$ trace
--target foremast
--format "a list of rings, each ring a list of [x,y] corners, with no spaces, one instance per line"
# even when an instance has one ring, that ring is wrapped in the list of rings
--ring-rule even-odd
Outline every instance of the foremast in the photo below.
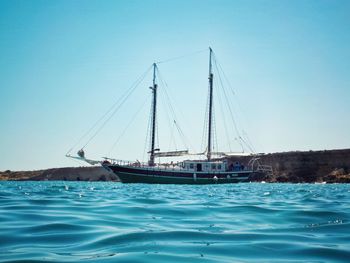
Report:
[[[212,150],[211,152],[212,144],[212,128],[213,102],[213,82],[212,63],[212,50],[210,46],[209,49],[209,78],[208,76],[209,82],[209,102],[208,121],[208,135],[207,154],[207,158],[209,162],[211,160],[211,156]]]
[[[149,88],[152,90],[153,97],[152,108],[152,114],[151,133],[151,145],[149,162],[149,166],[154,166],[155,164],[155,142],[156,124],[156,120],[157,100],[157,92],[156,75],[156,71],[157,67],[156,63],[153,63],[153,86]]]

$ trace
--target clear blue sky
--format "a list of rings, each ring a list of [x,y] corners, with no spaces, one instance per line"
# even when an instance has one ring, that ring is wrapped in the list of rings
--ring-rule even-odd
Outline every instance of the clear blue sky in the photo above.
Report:
[[[0,0],[0,170],[35,169],[79,165],[63,156],[84,133],[153,62],[186,54],[212,46],[222,67],[235,90],[240,107],[240,129],[245,129],[258,152],[350,148],[350,1],[323,0],[295,1],[188,1],[88,1],[60,1]],[[178,103],[185,118],[183,130],[188,138],[193,138],[191,143],[200,145],[207,88],[207,53],[203,52],[189,58],[159,65],[160,70],[168,85],[169,92]],[[145,106],[120,143],[112,153],[112,157],[133,160],[142,157],[149,109],[151,76],[148,76],[142,87],[127,106],[120,111],[86,149],[88,155],[96,159],[106,154],[135,112],[145,102]]]

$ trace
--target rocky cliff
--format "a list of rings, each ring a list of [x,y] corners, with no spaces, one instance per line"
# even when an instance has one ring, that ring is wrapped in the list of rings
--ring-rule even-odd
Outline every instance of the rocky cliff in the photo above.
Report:
[[[332,183],[336,182],[345,183],[350,183],[350,149],[344,149],[342,150],[307,151],[286,152],[267,154],[261,154],[259,157],[259,163],[266,165],[270,165],[273,169],[273,174],[260,178],[263,180],[273,182],[291,182],[296,183],[309,182],[307,183],[316,182],[328,182]],[[250,156],[246,157],[241,157],[239,161],[247,164],[251,158]],[[234,157],[228,161],[235,162]]]

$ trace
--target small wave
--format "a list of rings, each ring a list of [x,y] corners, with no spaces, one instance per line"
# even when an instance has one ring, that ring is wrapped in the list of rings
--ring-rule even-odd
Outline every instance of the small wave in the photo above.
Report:
[[[181,185],[128,185],[106,182],[52,182],[0,182],[0,237],[0,262],[74,262],[78,261],[97,262],[255,262],[321,262],[345,262],[350,257],[349,253],[350,239],[348,234],[350,214],[349,203],[350,185],[324,185],[302,184],[298,185],[284,184],[246,184],[199,186]]]

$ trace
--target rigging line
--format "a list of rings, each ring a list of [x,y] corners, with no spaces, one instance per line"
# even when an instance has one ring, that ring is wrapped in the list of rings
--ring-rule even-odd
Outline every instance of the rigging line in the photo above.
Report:
[[[207,52],[207,47],[206,49],[200,50],[187,54],[175,57],[160,61],[156,62],[156,64],[160,64],[170,62],[172,61],[181,59],[187,57],[195,55],[199,53],[201,53],[205,51]]]
[[[233,95],[233,96],[236,100],[236,102],[242,113],[245,113],[244,108],[241,103],[239,99],[236,95],[236,93],[232,85],[224,71],[222,67],[217,58],[216,57],[216,61],[218,65],[218,66],[223,74],[224,77]],[[253,146],[252,143],[251,146]]]
[[[219,88],[217,94],[218,94],[217,98],[218,97],[221,113],[223,117],[223,121],[224,125],[225,133],[229,148],[230,151],[232,151],[229,135],[229,134],[226,121],[225,115],[223,107],[223,104],[221,98],[221,93]],[[217,80],[216,83],[217,84],[218,84]]]
[[[165,115],[168,123],[169,129],[170,127],[171,134],[169,142],[169,148],[171,147],[171,143],[173,138],[173,133],[172,124],[170,120],[171,119],[169,115],[168,108],[165,106],[167,106],[165,102],[165,98],[164,89],[160,89],[161,92],[160,92],[162,99],[162,104],[165,110],[164,110],[166,114]],[[163,84],[162,80],[161,83]],[[176,146],[176,141],[175,144]]]
[[[142,161],[145,162],[145,157],[144,159],[145,155],[147,146],[148,136],[150,135],[150,131],[151,123],[152,115],[153,107],[151,103],[151,105],[149,115],[147,129],[145,141],[143,154]],[[151,144],[151,142],[148,143]],[[151,146],[150,144],[149,147]]]
[[[218,70],[216,62],[216,59],[214,59],[214,64],[216,69],[218,73],[219,80],[223,91],[224,93],[224,97],[229,110],[234,127],[238,137],[239,135],[240,137],[240,133],[239,131],[235,120],[234,117],[231,107],[230,103],[229,103],[227,94],[224,86],[222,82],[221,76]]]
[[[223,75],[225,80],[228,85],[231,92],[233,96],[236,100],[236,102],[241,111],[244,112],[244,108],[243,108],[239,99],[236,95],[236,92],[233,87],[231,83],[225,73],[221,65],[217,59],[216,57],[216,61],[219,68]]]
[[[234,96],[236,92],[235,91],[232,85],[226,75],[224,71],[221,66],[221,65],[218,60],[215,54],[215,59],[217,64],[221,71],[223,75],[223,76],[231,90],[231,91]]]
[[[189,149],[188,145],[189,146],[193,149],[195,149],[191,143],[182,131],[179,124],[178,125],[178,120],[175,113],[174,109],[172,109],[173,119],[174,117],[173,123],[175,126],[178,132],[179,137],[182,142],[184,147],[187,149]],[[171,105],[171,102],[169,96],[167,96],[168,105]]]
[[[162,100],[161,98],[162,104],[165,110],[166,120],[167,118],[168,125],[171,131],[171,123],[169,114],[168,110],[170,110],[166,107],[165,100],[166,100],[165,97],[165,89],[160,89],[160,94],[162,98]],[[165,85],[161,77],[160,78],[160,73],[158,67],[156,69],[157,71],[158,79],[160,82],[162,87],[166,86]]]
[[[158,119],[156,119],[156,131],[157,143],[158,147],[157,147],[159,151],[160,149],[159,139],[158,124]],[[160,160],[160,155],[158,158],[158,163],[160,163],[161,159]]]
[[[128,90],[126,90],[124,94],[120,97],[118,99],[106,112],[102,115],[80,139],[74,145],[67,153],[68,154],[84,139],[87,135],[91,133],[94,128],[97,127],[98,123],[100,123],[112,110],[119,102],[123,97],[127,95],[127,94],[135,85],[137,86],[140,79],[140,83],[148,73],[152,67],[151,65],[136,81],[132,84]]]
[[[171,145],[172,142],[174,142],[175,150],[176,150],[178,149],[175,138],[174,134],[174,130],[175,129],[171,128],[171,132],[169,144],[168,149],[168,151],[171,151],[172,150]],[[173,126],[175,126],[175,121],[174,119]]]
[[[176,127],[180,135],[182,135],[183,138],[182,138],[184,145],[186,148],[187,150],[188,148],[185,141],[183,140],[186,139],[186,138],[182,130],[175,120],[174,121],[175,127]]]
[[[164,87],[164,91],[165,97],[168,103],[168,107],[169,107],[172,114],[175,122],[176,122],[176,124],[179,122],[174,108],[170,98],[172,97],[170,96],[169,95],[167,89],[169,89],[167,84],[163,78],[158,68],[157,69],[158,74],[158,78],[161,82]],[[185,147],[188,149],[188,145],[193,149],[195,149],[183,132],[182,134],[178,134],[183,136],[182,141],[183,142]],[[182,115],[184,114],[180,111],[180,112]]]
[[[160,94],[162,98],[161,101],[162,101],[162,105],[163,105],[166,117],[168,124],[169,128],[170,126],[170,131],[171,129],[172,124],[170,120],[171,119],[168,111],[170,110],[165,106],[167,106],[165,102],[166,101],[164,91],[164,89],[160,89]],[[161,80],[160,81],[162,84],[161,86],[163,86],[163,83]],[[159,77],[158,78],[159,80]]]
[[[147,101],[148,100],[144,100],[144,101],[141,106],[136,112],[131,119],[118,138],[117,139],[113,144],[108,153],[107,156],[111,154],[111,152],[115,147],[120,140],[123,136],[132,123],[134,122],[137,116],[141,111],[145,105]]]
[[[217,132],[215,112],[214,101],[213,102],[212,109],[213,113],[212,117],[213,127],[213,149],[215,145],[216,146],[215,151],[219,151],[218,145],[218,141]]]
[[[243,130],[243,137],[244,135],[246,139],[251,147],[253,151],[254,154],[256,151],[256,150],[252,142],[251,141],[249,136],[248,133]]]
[[[164,87],[164,93],[169,104],[169,106],[170,110],[173,115],[174,119],[177,119],[175,111],[172,104],[169,96],[167,92],[168,85],[167,84],[163,79],[161,76],[159,69],[157,68],[158,72],[157,70],[159,80],[160,80]]]
[[[235,141],[239,142],[238,143],[241,147],[242,153],[244,153],[245,152],[244,147],[240,139],[236,137],[235,140]]]
[[[122,106],[131,95],[136,89],[143,80],[147,74],[143,74],[143,78],[139,79],[139,81],[133,88],[129,90],[128,94],[125,95],[123,99],[118,106],[114,109],[110,115],[102,124],[90,138],[82,148],[82,149],[86,147],[96,136],[103,128],[108,122]],[[148,72],[150,69],[145,72],[148,73]]]
[[[244,130],[243,133],[242,137],[245,136],[245,142],[252,152],[253,153],[257,152],[256,151],[255,148],[252,143],[248,135]]]
[[[239,137],[239,138],[248,148],[252,153],[255,153],[254,149],[240,136]]]
[[[207,134],[208,122],[209,122],[208,118],[209,102],[209,93],[210,87],[208,83],[208,90],[205,111],[204,122],[202,134],[202,138],[201,149],[205,148],[204,149],[204,150],[206,149],[205,142],[208,138],[207,139]]]
[[[215,61],[220,69],[228,85],[233,96],[233,98],[236,98],[236,102],[242,113],[243,112],[244,114],[244,108],[241,103],[239,99],[236,95],[236,93],[231,83],[227,77],[227,76],[224,71],[216,56],[215,57]],[[249,146],[245,140],[244,142],[247,147],[254,153],[255,152],[254,148],[255,148],[249,139],[248,134],[246,134],[246,137],[250,144]]]
[[[169,126],[171,129],[171,135],[168,148],[168,151],[171,151],[172,141],[174,144],[174,146],[177,151],[178,147],[176,140],[176,135],[174,133],[174,125],[177,129],[177,126],[176,117],[173,118],[172,123],[170,122],[170,118],[171,117],[167,116],[169,119]],[[178,128],[177,130],[179,134],[181,140],[182,139],[182,142],[186,149],[187,148],[188,148],[185,141],[181,138],[181,132],[180,134]],[[166,105],[169,105],[170,103],[169,101],[168,104],[163,103]],[[165,112],[168,114],[168,111]],[[184,136],[183,134],[182,136]],[[164,100],[165,102],[165,99]]]

